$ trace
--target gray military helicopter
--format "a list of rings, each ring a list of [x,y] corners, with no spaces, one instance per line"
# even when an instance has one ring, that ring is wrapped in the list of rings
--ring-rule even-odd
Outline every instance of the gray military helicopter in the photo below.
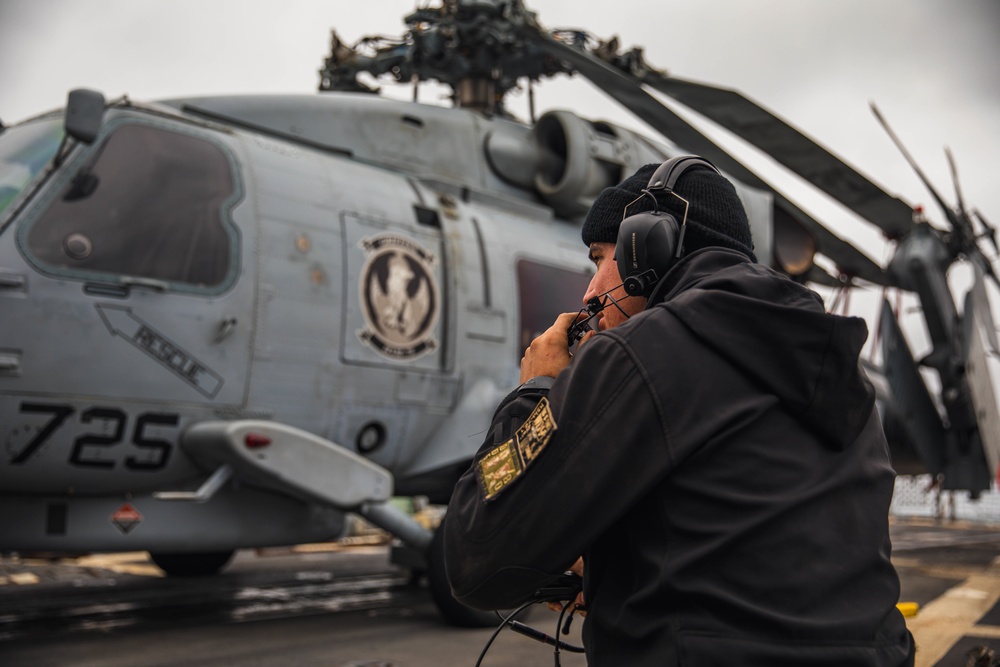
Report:
[[[390,504],[392,496],[422,496],[442,505],[476,451],[495,405],[516,383],[522,349],[560,313],[577,309],[592,271],[579,239],[579,222],[596,194],[641,166],[687,152],[704,155],[734,179],[750,214],[758,257],[798,280],[836,286],[860,282],[928,292],[924,313],[943,322],[949,369],[943,405],[965,409],[976,392],[968,368],[971,313],[988,314],[977,300],[962,320],[948,307],[945,268],[976,245],[976,236],[913,223],[913,210],[787,124],[735,92],[673,78],[646,66],[638,49],[621,54],[615,42],[598,42],[578,31],[547,31],[519,0],[448,0],[405,17],[409,30],[401,39],[367,38],[348,46],[334,35],[317,95],[205,97],[142,103],[82,89],[70,92],[66,108],[2,129],[0,139],[0,544],[2,551],[145,551],[168,574],[206,574],[223,568],[236,549],[327,540],[343,534],[347,513],[357,513],[399,538],[398,559],[428,574],[432,594],[447,619],[458,624],[494,624],[494,618],[458,606],[447,591],[436,535]],[[879,383],[886,426],[899,450],[949,482],[979,490],[995,440],[977,412],[950,412],[936,432],[918,432],[911,417],[930,396],[891,324],[884,324],[890,371]],[[840,238],[649,94],[655,88],[739,134],[897,240],[897,261],[883,268]],[[503,96],[520,83],[573,72],[588,78],[663,136],[657,139],[560,109],[522,123],[507,112]],[[436,80],[453,90],[454,108],[385,99],[359,75],[387,76],[405,84]],[[818,252],[839,267],[833,276],[812,261]]]
[[[1000,352],[985,279],[1000,284],[991,262],[979,244],[986,239],[998,253],[995,229],[977,209],[970,213],[963,200],[955,163],[948,149],[946,153],[955,187],[956,206],[949,206],[917,164],[874,104],[872,111],[946,216],[948,229],[936,229],[929,224],[918,206],[911,227],[898,239],[894,254],[887,267],[887,284],[917,294],[933,348],[919,363],[935,371],[940,384],[941,415],[923,380],[889,302],[883,300],[879,332],[887,390],[883,390],[886,415],[883,420],[889,441],[894,444],[893,462],[899,474],[931,473],[944,490],[967,490],[974,499],[990,488],[994,478],[1000,479],[1000,420],[986,356],[997,357]],[[946,271],[961,258],[973,267],[974,282],[965,294],[962,311],[958,312]]]

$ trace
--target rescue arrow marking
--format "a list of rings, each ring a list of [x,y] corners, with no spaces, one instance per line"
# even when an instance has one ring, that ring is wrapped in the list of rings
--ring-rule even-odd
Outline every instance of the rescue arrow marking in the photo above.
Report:
[[[105,305],[97,305],[98,312],[112,335],[121,337],[165,367],[207,397],[213,398],[221,388],[224,382],[222,377],[141,319],[134,315],[129,307]]]

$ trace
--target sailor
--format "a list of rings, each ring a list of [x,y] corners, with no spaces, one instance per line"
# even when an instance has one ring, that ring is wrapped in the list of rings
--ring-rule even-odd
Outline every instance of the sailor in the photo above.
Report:
[[[457,484],[444,523],[446,567],[456,599],[479,609],[513,608],[582,559],[586,615],[583,638],[590,667],[665,665],[909,665],[915,648],[898,608],[899,581],[891,561],[887,514],[895,480],[871,385],[858,362],[868,330],[863,320],[828,314],[818,294],[756,262],[746,212],[732,184],[702,158],[687,156],[648,166],[596,197],[581,234],[597,270],[583,301],[600,298],[599,332],[588,333],[572,355],[566,333],[579,316],[565,313],[529,346],[521,362],[521,385],[501,402],[473,464]]]

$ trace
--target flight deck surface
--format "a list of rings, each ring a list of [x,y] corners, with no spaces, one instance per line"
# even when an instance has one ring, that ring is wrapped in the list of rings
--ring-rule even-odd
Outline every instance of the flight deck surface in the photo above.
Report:
[[[144,667],[175,665],[300,665],[413,667],[474,664],[493,629],[454,629],[441,621],[425,587],[412,584],[407,571],[390,564],[385,543],[329,544],[241,552],[220,576],[174,580],[163,577],[142,552],[72,558],[0,557],[0,663],[6,667],[57,665]],[[918,611],[906,621],[917,640],[917,666],[965,667],[969,651],[981,646],[1000,652],[1000,528],[967,522],[946,522],[923,518],[892,519],[893,559],[901,578],[901,603],[916,603]],[[483,666],[552,665],[552,649],[505,630],[491,649]],[[551,635],[557,618],[540,607],[529,614],[530,624]],[[570,667],[587,664],[582,656],[562,653],[561,663]],[[579,623],[575,623],[569,640],[579,642]]]

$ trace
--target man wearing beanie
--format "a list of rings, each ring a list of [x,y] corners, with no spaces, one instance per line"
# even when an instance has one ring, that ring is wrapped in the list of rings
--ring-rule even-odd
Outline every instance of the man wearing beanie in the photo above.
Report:
[[[447,572],[456,600],[480,609],[514,609],[571,567],[583,570],[584,643],[590,667],[686,665],[912,666],[914,643],[896,606],[900,584],[889,557],[888,510],[894,479],[872,389],[858,362],[867,331],[864,321],[827,314],[817,294],[756,262],[746,212],[732,184],[705,162],[695,159],[677,177],[672,191],[647,187],[659,164],[648,165],[596,198],[581,232],[597,270],[583,301],[597,297],[606,308],[573,355],[566,334],[578,316],[567,312],[529,346],[521,363],[521,386],[503,399],[473,465],[456,486],[443,527]],[[615,259],[623,218],[652,210],[671,213],[684,231],[681,252],[657,259],[651,282],[631,297],[622,285],[630,269],[620,265],[642,238],[631,234]]]

